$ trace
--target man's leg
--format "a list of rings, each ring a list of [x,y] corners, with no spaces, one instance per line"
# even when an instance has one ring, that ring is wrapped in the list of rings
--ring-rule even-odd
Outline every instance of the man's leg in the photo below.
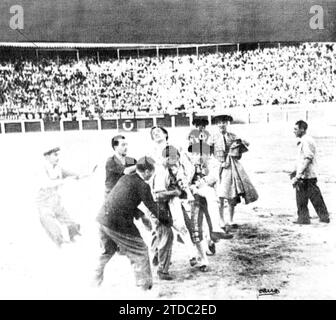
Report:
[[[186,210],[182,209],[182,200],[176,197],[169,201],[169,205],[170,211],[172,215],[173,221],[173,228],[177,231],[185,246],[185,250],[190,260],[195,258],[195,251],[194,246],[191,240],[190,234],[188,229],[188,225],[190,218]]]
[[[230,222],[230,224],[233,224],[233,219],[235,211],[235,205],[229,204],[228,209],[229,207]]]
[[[124,250],[125,255],[129,258],[135,274],[136,285],[144,290],[149,290],[152,288],[153,284],[152,274],[148,249],[144,241],[140,238],[135,238],[134,244],[137,250]]]
[[[64,240],[62,233],[62,230],[57,219],[53,216],[44,210],[40,208],[40,221],[46,232],[56,245],[60,247],[63,244]]]
[[[309,212],[308,207],[308,199],[307,184],[305,180],[304,182],[296,187],[296,197],[297,207],[298,221],[296,221],[300,224],[309,224],[310,222]]]
[[[117,244],[113,241],[103,229],[100,225],[99,231],[100,241],[102,252],[100,256],[98,261],[98,265],[95,271],[95,274],[94,285],[99,286],[103,282],[104,274],[104,270],[106,265],[116,252],[117,252],[118,248]]]
[[[67,227],[70,241],[74,241],[74,237],[78,235],[81,235],[80,230],[80,224],[77,223],[72,220],[69,215],[67,211],[61,203],[61,201],[59,201],[59,202],[56,209],[55,207],[56,216],[59,222]]]
[[[208,266],[209,262],[206,253],[206,248],[205,241],[203,235],[203,217],[207,211],[207,203],[206,199],[199,196],[195,196],[195,202],[193,208],[194,209],[192,214],[194,219],[192,219],[194,227],[193,228],[194,231],[192,235],[193,241],[195,244],[200,260],[200,270],[206,273]]]
[[[222,229],[225,225],[224,214],[224,198],[220,197],[219,200],[219,212],[220,222],[220,226]]]
[[[320,190],[316,182],[318,181],[315,179],[310,179],[308,182],[308,196],[316,212],[319,217],[321,222],[329,222],[329,214],[323,198]]]
[[[222,232],[221,227],[220,216],[219,212],[218,199],[216,195],[216,193],[214,189],[208,186],[205,186],[200,189],[198,193],[199,195],[204,197],[206,198],[207,206],[208,210],[205,213],[206,219],[211,233],[212,232]],[[223,206],[222,211],[225,210]]]
[[[153,283],[149,257],[148,248],[146,244],[139,234],[138,236],[136,235],[117,232],[119,231],[112,230],[102,225],[102,231],[116,244],[121,255],[127,256],[130,261],[134,271],[137,285],[138,286],[145,290],[151,289]],[[103,262],[107,261],[104,258]]]
[[[161,280],[171,280],[174,278],[169,275],[169,269],[171,260],[173,243],[174,238],[172,229],[161,224],[157,228],[158,244],[157,242],[158,256],[158,274]]]

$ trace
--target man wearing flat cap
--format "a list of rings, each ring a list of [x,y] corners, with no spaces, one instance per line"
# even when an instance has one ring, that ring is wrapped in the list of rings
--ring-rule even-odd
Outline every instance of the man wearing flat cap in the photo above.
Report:
[[[142,201],[150,212],[153,219],[156,224],[162,223],[166,224],[171,222],[165,220],[170,217],[160,215],[159,209],[153,198],[149,184],[147,182],[153,176],[155,169],[155,163],[153,159],[149,157],[143,157],[138,160],[136,166],[136,172],[132,174],[127,174],[121,177],[106,198],[105,203],[97,218],[100,225],[100,235],[103,251],[100,257],[95,276],[95,285],[100,285],[103,280],[105,266],[117,251],[129,259],[134,270],[136,281],[136,285],[144,290],[150,290],[153,283],[149,257],[148,249],[138,229],[134,223],[134,218],[138,219],[145,215],[138,207]],[[166,248],[171,250],[172,242],[170,242],[170,248]]]
[[[220,115],[213,118],[213,121],[217,126],[219,130],[213,137],[213,145],[214,155],[218,162],[219,168],[217,185],[216,187],[217,195],[219,199],[219,212],[222,228],[227,232],[232,229],[236,229],[238,225],[233,223],[233,219],[236,205],[241,202],[241,197],[244,198],[246,204],[256,201],[258,199],[258,195],[243,167],[240,163],[239,160],[244,152],[248,150],[249,143],[239,138],[228,130],[229,126],[233,122],[233,118],[229,115]],[[225,224],[224,217],[224,198],[228,203],[230,224]]]
[[[63,205],[61,197],[59,193],[59,188],[63,185],[67,178],[72,177],[78,179],[78,175],[62,168],[59,164],[59,147],[55,147],[46,150],[43,154],[45,159],[45,163],[39,177],[40,186],[38,191],[37,204],[41,223],[50,238],[60,247],[69,240],[74,242],[75,236],[80,235],[80,225],[76,223],[71,219]],[[67,233],[66,236],[64,229]]]

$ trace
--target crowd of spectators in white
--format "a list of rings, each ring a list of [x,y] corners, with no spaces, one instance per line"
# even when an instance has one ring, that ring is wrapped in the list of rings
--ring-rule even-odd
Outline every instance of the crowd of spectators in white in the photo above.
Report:
[[[283,46],[279,48],[271,48],[221,53],[194,55],[116,59],[98,62],[91,59],[70,59],[60,62],[55,59],[0,61],[0,119],[12,119],[41,118],[46,119],[73,118],[104,118],[124,112],[133,113],[145,112],[156,113],[196,112],[206,109],[214,111],[224,108],[287,104],[326,102],[336,101],[336,48],[335,44],[313,43],[305,43],[298,46]]]

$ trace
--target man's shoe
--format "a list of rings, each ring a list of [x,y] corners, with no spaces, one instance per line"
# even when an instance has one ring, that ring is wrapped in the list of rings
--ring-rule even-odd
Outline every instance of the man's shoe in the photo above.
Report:
[[[189,262],[191,267],[195,266],[198,262],[197,263],[197,259],[198,258],[194,257],[190,259]]]
[[[200,271],[203,272],[207,272],[208,270],[208,266],[206,265],[201,265],[199,268]]]
[[[170,281],[174,279],[175,278],[168,273],[166,273],[159,271],[157,273],[159,277],[160,280],[163,280]]]
[[[231,228],[229,224],[226,224],[222,227],[221,228],[225,233],[227,233],[231,232]]]
[[[310,223],[310,221],[301,221],[297,220],[292,222],[295,224],[304,225],[309,225]]]
[[[232,239],[233,237],[233,235],[229,233],[228,228],[226,227],[224,227],[222,228],[224,232],[221,236],[221,239]]]
[[[230,239],[234,236],[233,235],[227,232],[212,232],[211,235],[211,239],[213,242],[217,242],[222,239]]]
[[[212,243],[208,245],[209,252],[208,250],[206,253],[206,255],[211,256],[215,255],[216,251],[216,248],[215,243]]]
[[[324,218],[319,220],[321,221],[319,222],[326,223],[330,223],[330,218]]]

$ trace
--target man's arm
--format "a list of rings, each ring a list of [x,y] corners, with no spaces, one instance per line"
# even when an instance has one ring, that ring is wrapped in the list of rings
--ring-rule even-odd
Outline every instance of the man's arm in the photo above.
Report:
[[[135,172],[136,170],[136,165],[131,165],[133,166],[126,167],[123,172],[125,174],[130,174]]]
[[[149,210],[151,213],[151,217],[155,224],[159,223],[159,221],[164,224],[166,224],[170,222],[169,220],[165,219],[165,217],[161,215],[160,216],[158,204],[154,201],[153,196],[152,197],[150,186],[146,183],[144,183],[144,185],[141,189],[140,193],[142,201]]]
[[[65,178],[72,177],[78,179],[79,177],[80,176],[76,173],[72,171],[65,169],[62,168],[62,177]]]
[[[111,174],[116,174],[120,175],[123,174],[124,170],[124,167],[120,164],[114,161],[113,158],[109,158],[106,163],[105,167],[106,171],[106,175]]]
[[[295,173],[295,177],[292,180],[292,182],[293,186],[297,185],[298,181],[303,177],[306,170],[313,160],[315,155],[315,147],[313,143],[309,143],[308,141],[302,141],[302,150],[304,158],[304,159],[300,166],[298,166]],[[292,177],[294,175],[294,171],[293,173]]]
[[[298,179],[302,177],[310,164],[313,160],[315,155],[315,148],[314,144],[308,141],[304,140],[302,142],[301,140],[302,146],[302,150],[304,159],[300,166],[297,167],[296,174],[295,178]]]
[[[169,190],[155,191],[155,195],[157,198],[158,199],[169,199],[175,197],[179,197],[181,195],[181,191],[176,188],[177,189],[171,190]]]
[[[294,185],[296,185],[299,180],[299,179],[303,177],[304,173],[308,166],[311,162],[312,160],[309,158],[305,158],[302,165],[296,172],[294,171],[291,176],[292,177],[294,176],[294,178],[292,178],[292,183]],[[295,177],[294,174],[294,172],[295,173]]]
[[[139,188],[140,190],[140,196],[141,200],[145,205],[151,213],[151,216],[153,216],[157,218],[159,217],[158,207],[155,201],[154,200],[151,192],[150,187],[147,183],[145,183]]]

